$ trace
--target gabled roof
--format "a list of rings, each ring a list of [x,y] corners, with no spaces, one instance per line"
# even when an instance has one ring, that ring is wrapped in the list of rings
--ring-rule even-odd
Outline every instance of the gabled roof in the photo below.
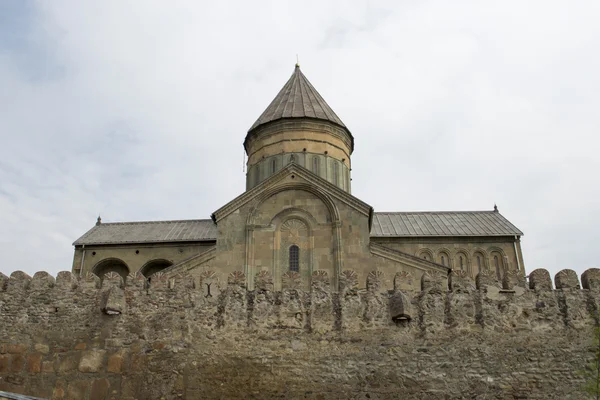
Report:
[[[212,241],[216,240],[217,232],[216,226],[212,220],[208,219],[202,220],[149,221],[139,222],[99,223],[74,242],[73,245],[95,245],[129,243],[153,243],[176,242],[205,241]]]
[[[272,187],[278,185],[289,177],[293,178],[300,178],[306,182],[301,183],[299,179],[295,179],[295,183],[283,184],[292,189],[295,187],[305,190],[310,187],[317,188],[331,198],[336,199],[348,205],[369,218],[369,225],[371,222],[371,218],[374,208],[328,181],[292,161],[283,168],[263,181],[253,188],[243,193],[213,213],[211,217],[215,223],[238,209],[245,204],[266,192]]]
[[[248,131],[249,133],[261,125],[277,120],[287,118],[310,118],[328,121],[345,129],[349,132],[344,124],[308,80],[301,71],[297,63],[294,72],[290,78],[271,103],[265,110]]]
[[[371,237],[404,237],[445,236],[520,236],[524,234],[497,211],[465,211],[461,212],[375,212],[371,230]]]

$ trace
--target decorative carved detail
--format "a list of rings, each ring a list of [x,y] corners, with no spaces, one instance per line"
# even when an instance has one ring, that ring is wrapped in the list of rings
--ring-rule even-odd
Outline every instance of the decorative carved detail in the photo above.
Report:
[[[477,289],[482,290],[488,286],[492,286],[499,287],[500,285],[497,279],[496,274],[489,269],[486,268],[479,272],[479,273],[476,277],[476,285]]]
[[[171,288],[182,288],[195,289],[195,282],[193,277],[187,272],[181,272],[171,277]]]
[[[82,281],[82,285],[85,287],[92,288],[99,288],[101,280],[98,276],[91,272],[89,272],[83,277]]]
[[[368,273],[366,285],[368,291],[370,291],[375,292],[380,290],[382,285],[382,281],[384,276],[383,272],[379,270],[375,270]]]
[[[113,285],[122,288],[124,285],[124,281],[122,277],[117,273],[113,271],[110,272],[106,273],[102,278],[103,283],[102,281],[103,286],[109,285]]]
[[[320,282],[329,285],[330,283],[329,277],[327,271],[323,270],[317,270],[312,273],[312,281],[315,282]]]
[[[227,282],[230,285],[235,285],[245,287],[246,285],[246,275],[241,271],[234,271],[229,274]]]
[[[555,276],[555,283],[556,289],[580,289],[579,281],[577,275],[575,271],[570,269],[565,269],[558,272]]]
[[[294,271],[289,271],[285,273],[284,273],[282,277],[282,285],[283,289],[296,289],[300,288],[302,282],[301,281],[301,277],[299,273]]]
[[[288,237],[293,241],[299,239],[300,236],[307,231],[307,227],[305,223],[299,219],[295,218],[292,218],[285,221],[281,226],[281,231],[287,233]]]
[[[255,288],[255,289],[272,291],[273,289],[273,280],[271,275],[268,271],[264,270],[260,270],[255,276],[254,282]]]
[[[150,277],[150,287],[154,289],[164,289],[168,288],[169,284],[169,281],[167,275],[160,271],[155,273]]]
[[[502,288],[506,290],[512,290],[516,287],[524,287],[526,286],[521,275],[518,271],[514,270],[505,270],[504,272],[502,284]]]
[[[590,268],[583,273],[581,277],[582,285],[583,289],[594,290],[600,290],[600,268]]]
[[[351,270],[344,270],[340,275],[339,279],[340,291],[355,290],[358,285],[358,277],[355,271]]]
[[[413,274],[409,272],[405,271],[401,271],[401,272],[396,273],[394,279],[394,290],[397,290],[395,291],[401,290],[401,286],[407,286],[411,287],[413,286],[414,278]]]
[[[453,292],[468,292],[474,288],[473,282],[471,278],[467,272],[463,270],[452,270],[450,277],[450,286]]]
[[[203,282],[206,280],[213,279],[217,278],[216,277],[216,273],[214,271],[210,270],[206,270],[200,274],[200,281]]]
[[[139,271],[135,272],[129,273],[126,281],[126,286],[128,287],[132,287],[143,288],[146,286],[147,282],[147,278]]]
[[[421,287],[422,291],[429,291],[430,293],[437,292],[441,293],[443,289],[443,282],[445,278],[440,272],[436,271],[428,271],[423,274],[421,280]]]
[[[552,283],[549,272],[544,269],[536,269],[530,273],[529,278],[529,285],[531,289],[538,291],[545,291],[552,290]]]

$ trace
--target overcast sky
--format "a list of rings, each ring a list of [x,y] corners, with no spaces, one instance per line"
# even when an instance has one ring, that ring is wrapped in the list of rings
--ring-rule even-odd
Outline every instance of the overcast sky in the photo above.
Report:
[[[292,74],[298,53],[303,72],[356,137],[353,159],[353,194],[380,211],[491,210],[496,202],[501,213],[526,234],[522,240],[526,269],[548,268],[552,275],[566,267],[579,272],[599,266],[600,172],[600,1],[562,1],[304,1],[46,1],[1,0],[0,11],[0,271],[7,275],[16,270],[57,272],[71,269],[74,241],[93,226],[99,213],[105,222],[120,221],[209,218],[210,214],[245,190],[243,143],[246,132]]]

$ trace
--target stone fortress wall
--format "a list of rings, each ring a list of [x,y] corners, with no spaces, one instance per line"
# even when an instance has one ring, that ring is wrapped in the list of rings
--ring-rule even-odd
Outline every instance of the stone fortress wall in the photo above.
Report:
[[[355,271],[345,270],[338,276],[339,288],[331,288],[332,277],[322,270],[313,271],[310,290],[301,290],[297,273],[286,273],[281,291],[273,291],[272,276],[260,270],[254,278],[254,291],[245,289],[246,277],[239,271],[221,277],[217,271],[204,271],[200,277],[157,273],[149,284],[142,274],[133,273],[125,281],[117,273],[108,273],[101,279],[91,273],[80,279],[69,272],[60,272],[55,278],[43,271],[31,277],[20,271],[0,278],[0,390],[56,399],[209,399],[213,398],[408,399],[584,399],[582,371],[593,357],[593,332],[599,321],[600,269],[586,270],[580,281],[573,270],[563,270],[556,275],[554,289],[548,271],[541,269],[530,272],[528,283],[517,273],[507,272],[499,283],[494,274],[484,270],[473,282],[465,272],[458,271],[447,277],[436,272],[423,274],[420,290],[415,290],[410,273],[402,272],[387,280],[379,269],[369,272],[366,282],[358,282]],[[393,287],[381,287],[384,281],[393,281]]]

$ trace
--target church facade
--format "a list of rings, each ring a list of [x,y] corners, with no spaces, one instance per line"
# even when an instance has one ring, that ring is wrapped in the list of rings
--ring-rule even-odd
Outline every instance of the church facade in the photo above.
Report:
[[[188,273],[195,277],[226,276],[237,271],[244,271],[247,289],[253,290],[256,275],[268,276],[276,291],[293,281],[293,286],[309,290],[312,278],[321,274],[336,288],[341,276],[353,274],[357,282],[365,282],[368,273],[376,269],[390,288],[396,276],[407,276],[401,283],[408,289],[417,288],[424,272],[447,275],[451,270],[461,271],[475,278],[480,271],[489,270],[500,281],[507,271],[513,276],[526,276],[520,242],[523,233],[498,212],[497,207],[489,211],[429,212],[379,212],[351,194],[351,156],[354,150],[354,139],[350,131],[319,94],[296,65],[292,76],[247,133],[244,144],[248,159],[245,192],[217,210],[207,219],[190,220],[104,223],[98,218],[96,225],[74,242],[75,250],[72,271],[78,275],[93,273],[101,277],[108,272],[118,272],[125,280],[129,274],[138,272],[150,279],[157,272],[164,274]]]

